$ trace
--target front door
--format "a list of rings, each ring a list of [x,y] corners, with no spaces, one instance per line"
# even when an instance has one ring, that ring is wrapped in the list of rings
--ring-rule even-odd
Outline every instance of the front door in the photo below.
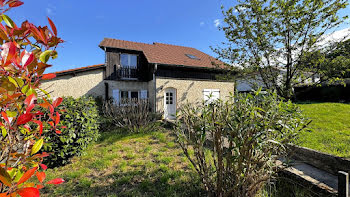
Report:
[[[164,118],[167,119],[174,120],[176,117],[176,90],[173,88],[169,88],[165,90],[164,97]]]

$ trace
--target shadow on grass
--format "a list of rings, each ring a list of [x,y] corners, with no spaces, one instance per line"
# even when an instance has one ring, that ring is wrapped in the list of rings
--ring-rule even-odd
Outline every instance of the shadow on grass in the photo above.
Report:
[[[113,132],[103,133],[98,141],[88,149],[85,155],[80,157],[76,157],[71,164],[54,170],[50,172],[50,176],[59,176],[65,179],[66,183],[56,187],[49,186],[43,190],[44,196],[205,196],[205,192],[201,189],[198,176],[189,166],[183,155],[179,154],[180,150],[173,138],[169,132],[165,132],[155,131],[157,132],[134,134],[128,134],[117,132]]]
[[[65,192],[64,196],[202,196],[205,194],[201,190],[198,182],[193,182],[193,180],[182,180],[181,172],[156,170],[151,172],[141,171],[117,172],[107,176],[98,177],[98,181],[104,181],[103,185],[92,186],[92,182],[82,180],[74,189]]]

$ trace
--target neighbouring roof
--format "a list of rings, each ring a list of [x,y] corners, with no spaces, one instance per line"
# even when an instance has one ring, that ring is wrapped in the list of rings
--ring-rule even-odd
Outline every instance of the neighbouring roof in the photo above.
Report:
[[[105,65],[103,64],[96,64],[98,65],[94,65],[83,67],[72,69],[65,70],[56,72],[53,73],[59,76],[72,73],[81,72],[86,71],[93,70],[101,68],[104,68]]]
[[[198,50],[194,48],[167,44],[157,43],[150,44],[135,42],[121,40],[108,38],[106,38],[98,45],[101,47],[122,49],[139,51],[143,52],[146,58],[149,63],[170,65],[174,65],[196,67],[213,68],[217,68],[217,66],[224,67],[224,63],[209,55]]]

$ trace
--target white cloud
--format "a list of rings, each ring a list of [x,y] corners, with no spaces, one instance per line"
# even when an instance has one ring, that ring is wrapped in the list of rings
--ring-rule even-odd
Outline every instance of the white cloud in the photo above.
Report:
[[[204,26],[205,24],[205,22],[201,21],[200,24],[200,26]]]
[[[214,19],[214,25],[217,27],[221,24],[220,19],[216,19],[215,21]]]
[[[46,8],[46,11],[47,15],[52,15],[53,14],[53,10],[50,8]]]
[[[233,13],[234,11],[234,13],[238,13],[238,11],[243,11],[247,9],[244,7],[239,7],[238,9],[234,9]]]
[[[55,15],[56,7],[50,4],[49,4],[47,8],[46,9],[46,14],[49,15]]]
[[[330,43],[339,42],[346,40],[350,38],[350,27],[346,28],[341,30],[335,31],[331,33],[324,35],[317,44],[318,46],[322,46],[327,45]]]

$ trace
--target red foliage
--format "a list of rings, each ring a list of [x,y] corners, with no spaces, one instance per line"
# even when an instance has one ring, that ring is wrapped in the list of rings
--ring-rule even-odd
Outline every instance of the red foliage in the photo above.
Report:
[[[16,196],[17,194],[23,197],[36,196],[40,195],[39,189],[43,188],[46,176],[44,171],[48,168],[42,162],[44,157],[49,155],[44,152],[40,152],[44,142],[45,132],[51,132],[60,133],[57,127],[60,120],[60,114],[56,109],[62,101],[62,97],[52,101],[45,91],[40,89],[41,80],[48,80],[54,78],[55,74],[43,74],[47,68],[51,66],[46,62],[57,57],[56,46],[64,41],[57,36],[57,30],[52,20],[48,18],[49,26],[37,26],[25,20],[21,25],[15,24],[10,17],[5,14],[9,9],[20,6],[24,3],[19,0],[0,0],[0,45],[0,144],[2,151],[0,158],[0,197],[7,196]],[[40,111],[39,107],[49,109],[48,120],[44,121],[42,119],[44,114]],[[59,184],[65,181],[62,179],[53,179],[45,184]],[[28,183],[32,176],[37,176],[40,184]],[[39,97],[43,99],[45,103],[38,104],[34,101]],[[50,131],[43,131],[44,125],[52,126]]]

